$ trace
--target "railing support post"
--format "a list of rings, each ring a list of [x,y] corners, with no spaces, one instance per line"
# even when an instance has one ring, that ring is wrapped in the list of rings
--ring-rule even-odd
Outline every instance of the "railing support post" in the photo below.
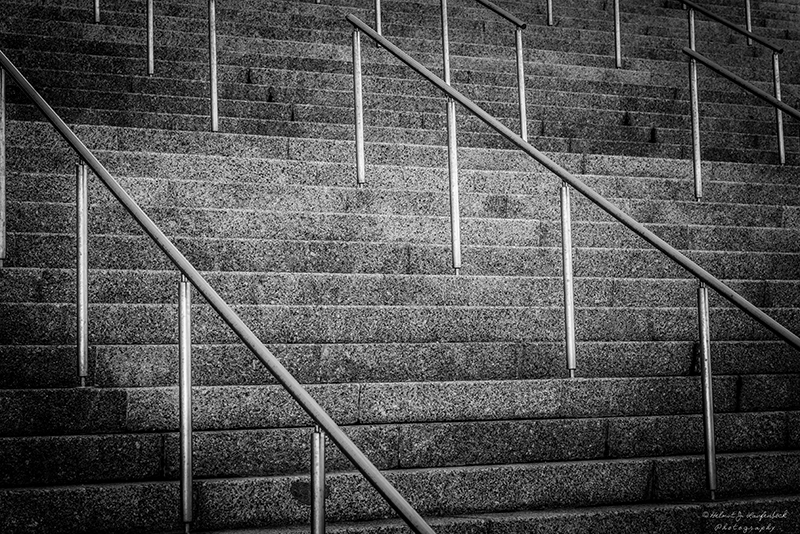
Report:
[[[191,284],[183,274],[179,284],[179,387],[180,409],[180,463],[181,467],[180,478],[182,520],[187,534],[193,521],[192,468],[192,400],[191,341]]]
[[[6,198],[6,140],[5,115],[6,111],[5,74],[5,70],[0,66],[0,268],[2,268],[7,257]]]
[[[695,58],[690,58],[689,66],[690,68],[690,90],[691,112],[693,170],[695,189],[695,196],[696,200],[700,200],[703,194],[702,187],[701,157],[700,148],[699,100],[698,92],[697,71],[697,64]],[[694,9],[689,7],[688,12],[690,49],[696,50],[695,29],[695,22]]]
[[[577,365],[576,360],[574,285],[572,253],[571,220],[571,211],[570,190],[568,184],[562,183],[560,190],[562,234],[562,259],[564,295],[565,331],[565,345],[567,360],[567,366],[570,378],[574,378]]]
[[[747,31],[752,33],[752,29],[751,6],[751,0],[745,0],[745,5],[746,27]],[[749,37],[747,39],[747,44],[751,47],[754,41]]]
[[[382,36],[382,15],[381,0],[375,0],[375,23],[376,25],[375,29],[378,34]],[[380,45],[376,43],[376,47]]]
[[[450,205],[451,238],[452,260],[455,275],[459,275],[461,267],[461,253],[460,220],[457,148],[456,114],[455,101],[448,97],[446,106],[447,114],[448,169]],[[450,69],[449,37],[447,1],[441,0],[442,36],[444,81],[449,86],[451,82]]]
[[[215,0],[208,0],[208,9],[209,54],[210,76],[211,117],[211,128],[213,132],[217,132],[219,128],[218,121],[218,101],[217,78],[217,60],[216,27]]]
[[[77,263],[76,267],[77,281],[77,337],[78,375],[81,387],[86,387],[88,374],[88,170],[85,162],[81,160],[76,166],[76,204],[77,224],[76,228],[77,240]]]
[[[775,108],[779,153],[780,164],[784,165],[786,161],[785,145],[782,112],[779,108]],[[780,78],[779,55],[778,51],[773,51],[773,69],[774,95],[777,100],[781,102],[781,85]]]
[[[325,534],[325,528],[325,434],[317,425],[312,433],[311,446],[312,451],[311,466],[311,530],[312,534]]]
[[[522,28],[517,27],[515,33],[516,59],[517,68],[518,88],[519,103],[520,125],[521,136],[523,140],[527,142],[528,138],[527,125],[526,96],[524,69],[524,60],[522,40]]]
[[[94,0],[94,22],[96,23],[100,23],[100,0]]]
[[[614,0],[614,13],[615,35],[615,62],[616,68],[622,68],[621,45],[621,36],[620,15],[619,0]]]
[[[547,25],[549,26],[553,26],[554,22],[553,15],[553,0],[547,0]]]
[[[361,47],[360,30],[356,28],[353,33],[353,55],[354,89],[355,125],[356,162],[357,184],[359,188],[363,188],[366,182],[365,175],[364,129],[363,104],[362,74],[361,69]]]
[[[148,76],[154,76],[154,9],[153,0],[147,0],[147,72]]]
[[[713,376],[711,368],[709,310],[708,291],[706,285],[701,282],[698,291],[698,311],[700,344],[702,396],[706,471],[707,485],[712,500],[716,498],[717,480],[714,423],[714,411],[712,381]]]

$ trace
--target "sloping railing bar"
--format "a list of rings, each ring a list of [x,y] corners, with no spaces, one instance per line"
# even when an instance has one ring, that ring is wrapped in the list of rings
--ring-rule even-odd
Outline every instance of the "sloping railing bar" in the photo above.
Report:
[[[287,370],[204,278],[119,184],[73,132],[38,93],[1,50],[0,64],[23,91],[28,96],[62,136],[147,234],[241,340],[264,365],[295,401],[328,436],[413,531],[419,534],[434,534],[433,530],[389,482],[305,389]]]
[[[732,22],[712,12],[700,5],[690,0],[681,0],[681,2],[690,8],[699,12],[711,19],[723,25],[772,50],[779,53],[783,53],[783,48],[773,43],[767,39],[753,33],[747,29],[744,29]]]
[[[373,39],[377,40],[387,50],[468,110],[489,126],[586,197],[596,205],[650,244],[699,280],[713,289],[727,300],[767,328],[794,348],[800,350],[800,338],[726,285],[619,208],[582,181],[532,146],[468,98],[442,80],[421,64],[409,56],[395,45],[375,32],[354,15],[350,14],[345,17],[351,24]]]
[[[574,187],[592,202],[698,279],[700,286],[698,290],[698,313],[702,363],[701,372],[706,478],[711,500],[715,499],[717,485],[712,380],[710,353],[710,330],[708,312],[707,286],[711,287],[726,299],[777,335],[796,349],[800,350],[800,338],[702,268],[617,207],[580,180],[540,152],[485,111],[386,39],[376,33],[353,15],[347,15],[347,19],[355,28],[355,33],[364,32],[387,50],[445,93],[449,101],[458,102],[517,147],[562,179],[562,239],[564,279],[566,345],[570,377],[574,377],[574,320],[570,325],[570,313],[574,313],[572,309],[571,239],[569,233],[569,186]]]
[[[721,66],[712,60],[700,53],[685,46],[682,50],[684,54],[698,61],[706,66],[713,71],[728,79],[754,95],[796,119],[800,121],[800,111],[782,101],[777,99],[772,95],[754,85]]]
[[[504,18],[518,27],[523,29],[526,27],[526,23],[525,23],[520,19],[506,10],[487,0],[475,0],[480,4],[489,9],[498,15]]]
[[[782,48],[748,30],[744,29],[698,5],[690,0],[682,0],[683,7],[687,9],[689,40],[689,49],[696,53],[695,11],[699,12],[713,20],[739,33],[748,37],[748,45],[755,41],[772,50],[773,82],[774,96],[777,101],[781,101],[781,93],[779,55],[783,52]],[[703,192],[700,140],[699,98],[697,70],[697,58],[689,53],[689,72],[692,154],[695,191],[695,199],[701,200]],[[776,128],[780,165],[785,164],[786,157],[785,150],[783,119],[780,107],[776,107],[775,112]],[[716,66],[715,70],[749,91],[749,86],[740,85],[742,80],[731,73],[720,71],[721,67]]]

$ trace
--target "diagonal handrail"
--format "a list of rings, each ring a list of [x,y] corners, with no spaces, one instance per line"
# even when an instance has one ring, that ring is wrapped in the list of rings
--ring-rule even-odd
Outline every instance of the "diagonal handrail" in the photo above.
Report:
[[[763,98],[762,91],[754,90],[754,86],[701,55],[696,55],[695,11],[699,12],[716,22],[746,36],[749,44],[755,41],[772,51],[773,83],[774,99],[768,98],[764,99],[775,107],[775,118],[779,157],[779,161],[782,166],[786,161],[782,107],[773,102],[781,100],[780,65],[779,55],[783,52],[783,48],[758,35],[752,33],[749,12],[749,1],[747,5],[747,18],[748,28],[744,29],[724,18],[719,16],[690,0],[681,0],[683,5],[687,10],[688,22],[689,52],[684,49],[689,58],[690,111],[691,119],[692,154],[695,195],[696,200],[702,199],[703,191],[700,138],[699,96],[697,69],[697,62],[700,61],[710,68],[759,97]]]
[[[289,372],[177,248],[138,205],[85,145],[40,95],[4,53],[0,50],[0,66],[8,72],[10,76],[46,117],[82,160],[86,162],[95,174],[175,266],[198,291],[241,340],[266,367],[275,378],[317,425],[323,429],[344,454],[413,531],[419,534],[435,534],[433,530],[305,389]]]
[[[800,349],[800,338],[730,288],[606,199],[583,182],[547,157],[492,116],[386,39],[376,33],[353,15],[348,15],[347,19],[354,27],[354,47],[358,44],[360,32],[365,33],[391,53],[444,92],[448,98],[448,102],[459,103],[523,151],[562,179],[561,194],[562,237],[565,326],[565,346],[570,377],[574,377],[575,364],[575,341],[571,234],[569,186],[573,187],[599,207],[698,279],[697,302],[702,394],[702,403],[706,478],[711,500],[715,499],[717,479],[710,341],[710,327],[708,293],[709,286],[796,349]],[[363,154],[363,139],[357,139],[356,150]],[[360,72],[360,65],[354,64],[354,73]]]
[[[600,208],[650,244],[700,281],[713,289],[727,300],[767,328],[794,348],[800,350],[800,338],[721,281],[605,198],[581,180],[553,161],[496,119],[467,97],[438,77],[391,42],[378,34],[351,13],[345,17],[352,25],[371,38],[442,91],[445,95],[459,103],[497,132],[582,194]]]
[[[778,99],[727,69],[700,53],[685,46],[682,50],[684,54],[700,62],[713,71],[733,82],[752,94],[798,120],[800,120],[800,111]]]
[[[783,48],[760,36],[747,29],[742,28],[734,23],[716,14],[704,7],[690,0],[680,0],[683,4],[701,13],[711,19],[745,36],[750,40],[752,40],[776,52],[783,53]]]

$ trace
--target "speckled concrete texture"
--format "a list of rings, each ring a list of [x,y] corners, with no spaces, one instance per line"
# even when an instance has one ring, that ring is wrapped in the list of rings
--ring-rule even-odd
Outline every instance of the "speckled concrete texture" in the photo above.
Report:
[[[723,300],[712,296],[712,351],[721,503],[706,502],[694,281],[577,195],[572,198],[578,337],[578,378],[565,380],[558,180],[464,111],[457,112],[464,265],[460,277],[452,276],[443,97],[384,51],[365,41],[363,51],[367,174],[364,190],[354,184],[351,31],[345,12],[373,22],[373,6],[345,1],[230,0],[218,4],[220,133],[209,132],[206,6],[179,0],[156,3],[156,74],[145,76],[143,6],[136,0],[102,0],[100,25],[80,0],[43,5],[35,0],[1,1],[0,45],[131,194],[411,503],[443,534],[546,533],[715,534],[731,524],[725,514],[791,510],[774,522],[778,533],[800,530],[798,401],[800,358]],[[11,83],[8,90],[9,256],[0,276],[0,530],[12,534],[152,534],[179,530],[176,272],[92,176],[90,190],[90,387],[75,388],[74,155]],[[535,146],[795,331],[799,325],[797,125],[787,120],[788,165],[778,166],[772,114],[717,77],[701,74],[704,200],[693,199],[685,57],[686,15],[673,0],[622,5],[624,68],[613,68],[610,5],[566,0],[557,6],[555,26],[545,26],[544,6],[508,0],[503,5],[524,19],[529,139]],[[196,295],[193,308],[195,530],[261,529],[265,532],[298,532],[309,521],[309,418]],[[516,131],[518,124],[511,27],[478,4],[450,5],[452,84]],[[329,532],[398,534],[407,530],[330,441],[327,455]],[[384,34],[441,75],[439,0],[417,0],[385,6]],[[768,54],[703,21],[700,48],[723,64],[769,87]],[[783,74],[787,102],[795,97],[796,7],[774,2],[756,6],[756,30],[786,45]],[[714,11],[741,22],[741,7],[712,3]]]

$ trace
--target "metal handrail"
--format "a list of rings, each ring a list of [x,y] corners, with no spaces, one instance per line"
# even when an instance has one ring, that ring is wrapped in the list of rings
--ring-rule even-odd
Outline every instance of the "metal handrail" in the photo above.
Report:
[[[695,277],[796,349],[800,350],[800,337],[789,330],[690,259],[605,198],[585,183],[539,151],[468,98],[445,82],[388,40],[378,34],[350,13],[346,18],[352,25],[376,41],[387,50],[437,87],[449,97],[459,103],[497,132],[582,194],[589,200]]]
[[[682,50],[684,54],[698,61],[714,71],[738,85],[749,92],[775,107],[797,119],[800,120],[800,111],[790,106],[749,82],[721,66],[702,54],[685,46]]]
[[[517,26],[518,28],[525,29],[527,25],[520,19],[506,10],[487,0],[475,0],[480,4]]]
[[[515,25],[515,55],[517,72],[518,88],[518,100],[520,123],[520,133],[522,138],[527,141],[528,137],[527,126],[527,116],[523,50],[522,39],[522,30],[526,28],[526,23],[507,11],[487,0],[476,0],[476,1]]]
[[[755,41],[772,50],[779,53],[783,53],[783,48],[758,35],[738,26],[732,22],[715,14],[707,9],[690,0],[681,0],[682,3],[695,10],[737,32],[745,36],[750,40]]]
[[[272,375],[314,422],[327,433],[331,440],[353,464],[414,532],[421,534],[434,534],[433,530],[389,482],[325,411],[258,338],[251,330],[129,195],[77,136],[39,94],[4,53],[0,50],[0,64],[23,91],[34,103],[78,155],[82,159],[181,273],[196,289],[242,341],[267,368]]]
[[[781,105],[773,104],[781,101],[780,67],[779,56],[784,50],[765,39],[739,27],[723,18],[718,16],[689,0],[682,0],[684,8],[687,9],[690,53],[685,52],[689,57],[690,104],[693,170],[695,199],[700,200],[703,194],[703,185],[701,163],[699,106],[699,94],[697,68],[696,44],[695,11],[699,11],[716,21],[748,37],[748,44],[752,44],[753,40],[772,50],[773,84],[774,98],[770,97],[766,100],[775,106],[775,117],[779,159],[781,165],[785,164],[786,158],[782,109]],[[763,92],[757,89],[753,90],[754,86],[704,57],[704,64],[733,81],[745,89],[763,98]],[[747,11],[747,23],[749,28],[751,23],[748,2]]]

